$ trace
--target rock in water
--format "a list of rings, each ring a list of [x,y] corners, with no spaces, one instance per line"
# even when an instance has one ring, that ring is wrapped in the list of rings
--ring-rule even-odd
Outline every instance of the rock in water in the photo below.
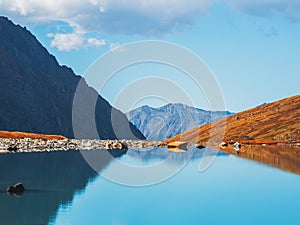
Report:
[[[6,191],[8,194],[12,195],[14,194],[20,196],[24,193],[25,189],[23,184],[22,183],[18,183],[14,185],[7,188]]]

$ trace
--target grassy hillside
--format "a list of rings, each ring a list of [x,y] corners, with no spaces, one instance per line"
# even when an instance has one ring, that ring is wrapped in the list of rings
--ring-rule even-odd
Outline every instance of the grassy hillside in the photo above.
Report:
[[[27,138],[36,139],[53,140],[57,140],[66,139],[66,137],[59,135],[50,135],[38,134],[30,133],[20,132],[16,132],[0,131],[0,138],[13,138],[20,139]]]
[[[263,105],[234,115],[217,121],[182,133],[166,140],[166,142],[180,141],[201,142],[221,143],[223,141],[233,143],[231,142],[239,141],[246,144],[279,143],[296,142],[294,141],[300,142],[300,95],[288,98],[272,103]]]

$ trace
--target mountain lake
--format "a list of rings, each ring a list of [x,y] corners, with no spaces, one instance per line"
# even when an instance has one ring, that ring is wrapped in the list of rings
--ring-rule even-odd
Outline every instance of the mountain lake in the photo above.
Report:
[[[175,225],[224,224],[263,225],[267,224],[278,225],[286,224],[293,225],[300,224],[299,210],[300,204],[300,176],[296,173],[287,172],[271,166],[208,149],[191,149],[186,153],[178,153],[170,152],[166,149],[130,149],[126,151],[113,151],[109,154],[107,150],[89,151],[75,151],[61,152],[0,154],[0,187],[2,191],[0,195],[0,224],[15,225],[19,224],[82,225],[104,224],[113,225],[163,225],[170,224]],[[22,181],[26,189],[22,196],[8,195],[4,190],[9,186]]]

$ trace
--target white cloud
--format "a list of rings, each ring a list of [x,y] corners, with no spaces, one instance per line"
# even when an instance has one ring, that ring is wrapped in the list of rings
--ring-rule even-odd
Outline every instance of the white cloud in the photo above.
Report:
[[[69,51],[83,47],[92,46],[101,46],[105,45],[105,41],[96,39],[92,37],[86,38],[84,35],[90,32],[99,33],[153,36],[160,36],[167,33],[178,32],[192,26],[200,15],[206,15],[212,5],[224,2],[229,5],[234,9],[247,14],[266,17],[272,15],[279,14],[296,21],[300,21],[300,0],[294,0],[208,0],[25,0],[0,0],[0,14],[8,16],[16,22],[25,25],[32,23],[40,24],[59,21],[64,22],[76,30],[71,33],[63,33],[59,31],[52,35],[52,46],[56,47],[61,50]]]
[[[2,0],[0,3],[0,13],[9,16],[18,22],[28,22],[37,23],[53,21],[63,21],[73,26],[77,25],[89,31],[130,34],[159,35],[163,33],[175,31],[182,29],[193,24],[196,17],[200,14],[206,13],[209,7],[213,4],[214,0],[210,1],[204,0],[176,0],[172,1],[168,0],[42,0]]]
[[[242,0],[244,1],[238,0],[226,0],[227,3],[233,8],[247,14],[257,16],[266,17],[270,16],[277,15],[277,14],[282,15],[291,20],[298,21],[300,20],[300,1],[298,0]]]
[[[58,33],[52,34],[54,33],[49,33],[48,32],[47,37],[52,38],[51,45],[51,47],[55,47],[60,51],[68,51],[77,50],[82,48],[93,47],[101,47],[106,45],[106,44],[105,40],[92,37],[84,37],[86,36],[86,32],[79,27],[74,27],[74,31],[71,33]]]
[[[101,47],[106,45],[106,41],[102,39],[101,40],[96,38],[88,38],[87,41],[88,45],[91,46]]]
[[[46,36],[53,38],[53,39],[51,42],[51,47],[55,47],[60,51],[69,51],[79,49],[83,47],[85,41],[83,36],[79,34],[75,33],[64,34],[60,33],[55,33],[57,34],[49,34]]]

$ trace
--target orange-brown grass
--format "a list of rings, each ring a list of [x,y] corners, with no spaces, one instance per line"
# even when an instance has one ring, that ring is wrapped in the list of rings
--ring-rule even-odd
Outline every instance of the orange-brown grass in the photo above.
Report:
[[[293,146],[265,146],[267,147],[257,146],[246,145],[241,148],[239,152],[236,152],[233,148],[229,147],[222,149],[218,149],[221,151],[228,154],[232,154],[237,156],[243,158],[260,162],[265,164],[270,165],[289,172],[300,174],[300,154],[299,147]]]
[[[35,139],[52,140],[58,140],[67,139],[66,137],[59,135],[50,135],[40,134],[30,133],[20,132],[16,132],[0,131],[0,138],[10,138],[21,139],[28,138]]]
[[[244,144],[281,144],[296,142],[300,142],[300,95],[288,98],[272,103],[260,106],[234,115],[217,121],[213,123],[198,127],[187,131],[166,140],[167,143],[178,141],[186,141],[198,143],[205,143],[209,142],[216,143],[220,143],[223,141],[230,143],[237,141],[241,142]]]

